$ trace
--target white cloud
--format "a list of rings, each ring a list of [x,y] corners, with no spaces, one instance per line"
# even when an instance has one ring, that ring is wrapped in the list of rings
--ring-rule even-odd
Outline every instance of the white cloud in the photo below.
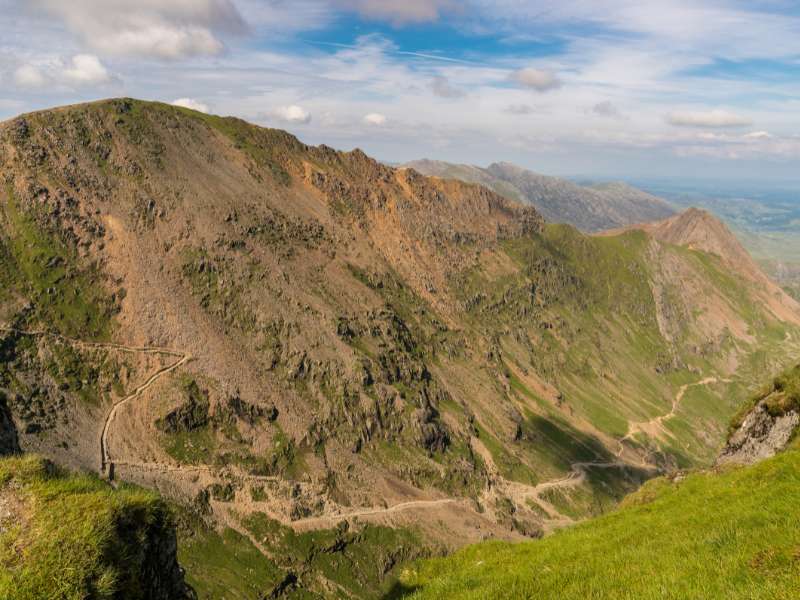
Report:
[[[520,116],[533,114],[537,111],[536,107],[526,104],[512,104],[503,109],[506,113]]]
[[[311,122],[312,116],[307,110],[300,106],[296,105],[290,105],[279,107],[273,112],[274,116],[281,120],[291,123],[307,124]]]
[[[19,67],[15,70],[13,78],[16,85],[22,88],[39,88],[43,87],[48,83],[48,79],[40,69],[33,65],[27,64]]]
[[[753,124],[750,119],[729,111],[720,109],[708,111],[673,112],[667,115],[667,122],[672,125],[683,127],[716,128],[724,128],[743,127]]]
[[[20,89],[63,88],[74,89],[109,84],[115,80],[97,56],[86,54],[78,54],[67,60],[56,58],[36,63],[27,63],[20,66],[14,71],[13,80]]]
[[[81,54],[73,57],[70,62],[63,71],[63,77],[67,82],[78,85],[93,85],[111,82],[111,76],[97,56],[85,54]]]
[[[533,89],[539,92],[544,92],[559,88],[562,84],[558,77],[552,71],[528,67],[516,71],[511,74],[511,79],[515,82],[525,87]]]
[[[771,139],[773,136],[769,132],[765,131],[756,131],[743,135],[744,139],[755,140]]]
[[[387,121],[387,117],[385,115],[378,113],[369,113],[363,118],[364,122],[370,125],[379,126],[385,125]]]
[[[171,104],[173,105],[208,114],[210,111],[209,106],[201,102],[191,98],[180,98],[175,100]]]
[[[73,0],[32,0],[31,5],[61,19],[89,48],[108,54],[149,56],[165,59],[176,59],[188,56],[219,54],[225,47],[218,34],[237,34],[245,31],[246,25],[231,0]]]
[[[431,88],[434,94],[443,98],[449,98],[451,99],[464,97],[467,94],[462,90],[453,86],[450,82],[448,78],[442,75],[437,75],[433,80],[431,84]]]
[[[398,25],[436,21],[444,11],[457,9],[460,5],[454,0],[333,0],[335,5],[358,12],[362,16],[370,19],[385,20]]]

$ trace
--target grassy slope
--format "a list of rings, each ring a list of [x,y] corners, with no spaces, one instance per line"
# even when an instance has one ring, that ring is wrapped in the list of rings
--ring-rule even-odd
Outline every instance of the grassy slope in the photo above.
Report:
[[[9,504],[11,495],[20,506],[0,530],[0,600],[38,600],[45,598],[71,600],[98,599],[143,599],[147,593],[141,589],[142,571],[149,551],[147,534],[170,527],[170,515],[166,505],[150,492],[127,488],[115,490],[93,476],[65,476],[57,473],[43,460],[34,456],[0,459],[0,499]]]
[[[415,600],[455,598],[596,598],[665,599],[669,598],[784,599],[800,597],[800,571],[796,568],[800,550],[800,520],[796,517],[800,496],[800,451],[792,450],[757,465],[718,473],[706,472],[692,474],[681,481],[653,480],[624,502],[621,509],[606,516],[560,532],[541,541],[521,544],[488,543],[470,547],[449,558],[426,562],[404,572],[402,590],[417,590]]]
[[[367,525],[357,529],[340,528],[297,533],[259,513],[242,519],[242,524],[265,548],[270,556],[264,556],[248,538],[230,529],[219,533],[192,521],[184,530],[179,543],[179,561],[187,572],[187,579],[196,591],[200,600],[211,600],[223,597],[233,600],[247,600],[268,595],[287,581],[294,597],[327,599],[335,589],[337,595],[366,599],[383,597],[387,587],[396,577],[398,567],[414,559],[440,552],[425,545],[419,536],[409,530]]]
[[[549,225],[541,237],[506,242],[504,249],[519,271],[498,273],[478,268],[453,283],[457,294],[465,301],[485,295],[466,315],[467,323],[499,340],[504,362],[518,374],[531,367],[562,391],[566,405],[609,436],[620,440],[627,432],[629,422],[643,422],[668,413],[679,388],[713,374],[723,378],[724,355],[733,349],[730,343],[707,356],[688,350],[703,340],[693,336],[691,317],[681,317],[681,338],[673,347],[660,335],[652,289],[653,266],[647,256],[647,238],[639,231],[613,237],[586,237],[567,226]],[[668,422],[673,438],[658,444],[683,467],[710,464],[718,448],[708,446],[707,433],[714,432],[721,442],[729,419],[746,396],[746,386],[733,382],[689,389],[676,417]],[[765,369],[775,368],[764,357],[785,359],[786,349],[781,347],[786,331],[783,325],[764,318],[761,308],[744,285],[726,274],[716,259],[684,248],[670,247],[664,250],[677,255],[724,295],[749,326],[757,341],[750,348],[740,342],[742,382],[761,377]],[[564,456],[568,461],[609,458],[589,448],[577,454],[561,443],[520,447],[514,462],[530,465],[536,472],[559,462],[553,454]],[[523,380],[507,370],[512,397],[538,411],[540,423],[575,438],[563,422],[563,413],[540,401]],[[513,340],[521,332],[532,341],[533,350]],[[498,465],[509,462],[493,451]],[[682,368],[671,367],[674,352]],[[491,415],[482,415],[477,407],[478,417],[491,423]],[[669,290],[680,301],[680,290]],[[530,438],[542,438],[533,431]],[[646,441],[637,433],[636,441]]]

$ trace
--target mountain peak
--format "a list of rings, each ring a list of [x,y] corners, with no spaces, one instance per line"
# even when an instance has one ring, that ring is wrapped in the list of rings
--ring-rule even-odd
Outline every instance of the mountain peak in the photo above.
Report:
[[[647,230],[656,238],[664,242],[687,247],[716,255],[732,265],[736,265],[740,268],[745,267],[749,273],[760,272],[750,256],[729,228],[720,220],[705,210],[692,207],[674,216],[642,227]]]
[[[658,241],[717,256],[731,272],[753,283],[766,292],[765,300],[775,312],[790,320],[796,320],[800,305],[764,274],[733,232],[717,217],[705,210],[692,207],[674,216],[657,222],[634,225],[625,229],[637,229],[645,231]]]

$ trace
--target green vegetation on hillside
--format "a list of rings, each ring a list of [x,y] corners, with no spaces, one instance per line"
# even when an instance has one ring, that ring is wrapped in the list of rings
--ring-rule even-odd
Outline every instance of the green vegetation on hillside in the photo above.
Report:
[[[800,496],[800,451],[792,450],[754,466],[715,472],[698,472],[682,478],[652,480],[627,499],[618,511],[560,532],[541,541],[520,544],[486,543],[467,548],[451,557],[424,562],[404,571],[401,587],[416,600],[441,599],[625,598],[638,600],[661,599],[787,599],[800,597],[800,571],[796,568],[800,547],[800,520],[796,517]]]
[[[30,300],[30,308],[26,318],[29,323],[38,326],[43,325],[64,335],[86,339],[105,339],[109,337],[112,317],[115,312],[115,301],[103,288],[99,268],[81,265],[74,250],[42,225],[34,210],[26,211],[19,204],[10,185],[6,185],[5,192],[0,198],[0,225],[4,225],[9,236],[7,240],[0,236],[0,303],[10,300],[13,292]]]
[[[183,584],[169,580],[177,573],[177,565],[169,557],[170,540],[173,533],[169,509],[154,493],[126,487],[115,490],[94,476],[65,476],[49,463],[35,456],[0,459],[0,600],[79,600],[177,598]]]
[[[407,529],[368,525],[351,528],[345,523],[337,528],[297,533],[262,514],[257,513],[241,518],[241,524],[249,534],[249,538],[231,529],[219,533],[196,522],[185,528],[181,538],[179,554],[181,565],[187,570],[187,579],[197,592],[199,600],[215,600],[222,597],[232,600],[250,600],[263,597],[277,597],[276,590],[282,590],[290,597],[317,599],[336,597],[346,597],[367,599],[383,597],[398,569],[411,560],[432,555],[434,551],[426,545],[416,533]],[[256,540],[267,554],[263,554],[251,540]]]

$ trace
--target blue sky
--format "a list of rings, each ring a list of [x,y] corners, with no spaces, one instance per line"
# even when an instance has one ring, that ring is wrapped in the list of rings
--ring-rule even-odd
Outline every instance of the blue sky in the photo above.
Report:
[[[0,119],[34,109],[99,98],[124,95],[174,102],[291,131],[308,143],[324,143],[345,149],[360,147],[380,159],[397,162],[424,157],[481,164],[504,159],[544,173],[622,177],[675,176],[699,178],[800,179],[800,2],[785,0],[292,0],[0,0]]]

